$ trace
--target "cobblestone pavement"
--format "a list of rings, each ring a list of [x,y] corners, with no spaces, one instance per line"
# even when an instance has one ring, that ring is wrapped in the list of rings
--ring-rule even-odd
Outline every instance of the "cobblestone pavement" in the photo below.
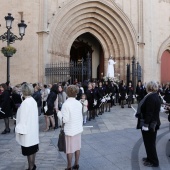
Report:
[[[140,131],[135,129],[136,125],[136,120],[134,117],[134,111],[126,106],[123,110],[118,106],[112,107],[111,112],[106,112],[102,115],[91,121],[86,124],[86,126],[93,126],[92,128],[88,127],[84,127],[84,131],[82,137],[82,145],[80,161],[80,170],[148,170],[152,169],[165,170],[170,170],[170,158],[168,157],[170,154],[170,141],[169,143],[170,136],[169,129],[169,125],[166,114],[161,113],[161,121],[162,123],[161,128],[158,133],[157,142],[157,147],[160,164],[160,168],[148,168],[143,166],[141,159],[145,156],[145,152],[141,135]],[[44,126],[44,118],[42,114],[40,117],[40,149],[36,157],[36,164],[38,170],[63,170],[66,166],[66,157],[64,153],[59,153],[56,146],[59,132],[59,129],[54,131],[52,130],[48,132],[43,132]],[[22,156],[20,146],[16,143],[15,139],[15,135],[13,131],[9,134],[5,135],[0,135],[0,170],[23,170],[27,168],[27,162],[26,157]],[[3,120],[0,120],[0,130],[3,131],[4,129],[4,124]],[[10,120],[11,130],[14,128],[13,121],[14,120]]]

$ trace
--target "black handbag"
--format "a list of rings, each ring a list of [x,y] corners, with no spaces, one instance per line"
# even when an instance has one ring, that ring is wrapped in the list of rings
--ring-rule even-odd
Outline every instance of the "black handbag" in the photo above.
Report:
[[[66,143],[65,138],[64,125],[62,120],[62,125],[59,136],[58,141],[58,150],[61,152],[66,152]]]

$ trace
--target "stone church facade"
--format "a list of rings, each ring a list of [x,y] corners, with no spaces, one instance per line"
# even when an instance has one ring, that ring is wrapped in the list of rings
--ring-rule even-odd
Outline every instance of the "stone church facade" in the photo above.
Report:
[[[26,33],[22,41],[16,41],[12,46],[17,47],[17,53],[10,59],[10,79],[12,84],[20,83],[24,81],[31,82],[37,82],[48,83],[45,74],[46,65],[51,63],[77,61],[82,58],[89,52],[91,56],[91,78],[96,79],[102,75],[106,75],[108,59],[111,54],[116,62],[115,67],[115,74],[120,75],[120,79],[126,80],[126,65],[132,62],[133,56],[139,62],[142,68],[142,81],[146,82],[150,80],[155,80],[161,82],[170,81],[170,74],[167,74],[170,69],[170,0],[80,0],[2,0],[0,8],[0,35],[6,31],[4,17],[10,12],[15,19],[12,27],[12,32],[17,35],[18,31],[17,25],[23,18],[27,24]],[[6,82],[6,58],[0,53],[0,82]],[[5,42],[0,42],[0,48],[7,45]]]

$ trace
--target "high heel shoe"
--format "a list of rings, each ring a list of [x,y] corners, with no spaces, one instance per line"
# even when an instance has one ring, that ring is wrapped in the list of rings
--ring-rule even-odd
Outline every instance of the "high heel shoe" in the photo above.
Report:
[[[79,165],[75,165],[71,168],[74,170],[78,170],[79,169]]]
[[[10,133],[10,129],[6,130],[6,129],[0,134],[5,134]]]

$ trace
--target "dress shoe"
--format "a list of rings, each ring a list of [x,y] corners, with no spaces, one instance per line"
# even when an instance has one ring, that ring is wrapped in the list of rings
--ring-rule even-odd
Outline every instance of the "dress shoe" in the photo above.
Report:
[[[150,162],[144,162],[144,164],[143,162],[144,166],[151,167],[158,167],[159,165],[154,164]]]
[[[64,170],[72,170],[72,168],[67,168]]]
[[[36,166],[35,164],[32,170],[36,170]]]
[[[54,130],[59,128],[60,127],[56,126],[55,125]]]
[[[6,130],[6,129],[0,134],[5,134],[10,133],[10,129]]]
[[[79,169],[79,165],[75,165],[71,168],[74,170],[78,170]]]
[[[36,165],[34,165],[34,168],[33,166],[32,170],[36,170]],[[30,170],[28,169],[30,168],[26,169],[26,170]]]

